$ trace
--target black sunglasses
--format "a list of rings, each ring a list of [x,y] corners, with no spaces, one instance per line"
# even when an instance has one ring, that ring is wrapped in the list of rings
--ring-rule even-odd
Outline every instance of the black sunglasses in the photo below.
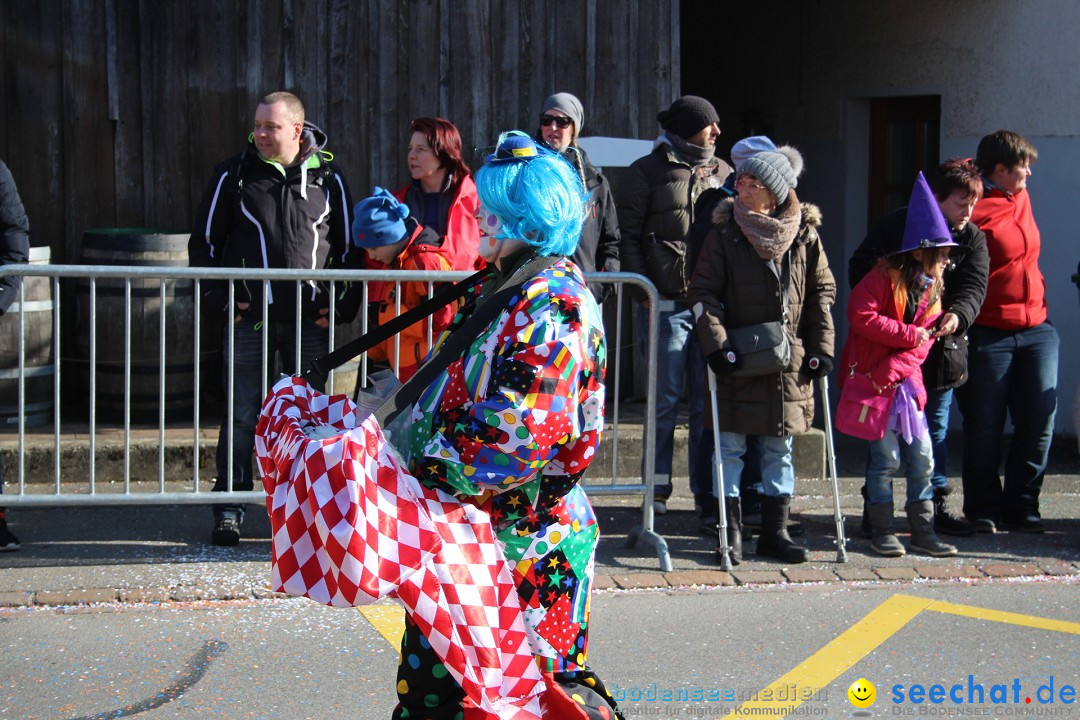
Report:
[[[567,128],[571,124],[572,119],[568,117],[560,117],[547,114],[541,114],[539,119],[541,127],[547,127],[554,123],[558,128],[563,129]]]

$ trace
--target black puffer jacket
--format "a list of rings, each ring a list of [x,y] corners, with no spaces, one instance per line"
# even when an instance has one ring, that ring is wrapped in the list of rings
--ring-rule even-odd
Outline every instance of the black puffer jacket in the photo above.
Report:
[[[360,268],[361,253],[351,245],[351,198],[344,177],[321,153],[327,138],[316,126],[305,122],[300,161],[286,168],[261,158],[252,141],[245,152],[218,164],[205,191],[189,243],[189,264],[194,267],[275,268],[295,269]],[[272,282],[269,317],[291,320],[295,312],[295,282]],[[319,309],[329,306],[328,288],[319,282],[305,285],[301,303],[304,317],[315,318]],[[222,283],[203,283],[203,308],[211,312],[226,308],[228,288]],[[249,283],[236,286],[236,301],[250,303],[249,315],[256,315],[261,311],[262,283]],[[338,298],[338,322],[348,322],[355,313],[355,303]]]
[[[730,165],[715,157],[703,166],[696,169],[679,159],[670,144],[660,143],[650,154],[634,161],[620,185],[618,196],[618,219],[621,236],[620,252],[622,271],[643,274],[654,283],[662,296],[668,299],[685,301],[691,273],[689,236],[694,217],[694,207],[701,193],[709,187],[719,188],[731,172]]]
[[[947,269],[944,277],[943,312],[955,313],[959,320],[959,328],[953,335],[937,338],[922,367],[924,383],[928,390],[942,390],[957,387],[967,381],[968,329],[977,317],[986,294],[990,262],[985,235],[974,223],[968,221],[960,231],[951,228],[953,240],[969,251],[957,254],[956,262]],[[847,280],[853,288],[884,256],[899,251],[906,223],[907,207],[890,212],[874,226],[849,260]]]
[[[29,255],[29,222],[12,176],[6,164],[0,161],[0,265],[28,263]],[[18,296],[19,278],[11,276],[0,277],[0,315],[4,314]]]

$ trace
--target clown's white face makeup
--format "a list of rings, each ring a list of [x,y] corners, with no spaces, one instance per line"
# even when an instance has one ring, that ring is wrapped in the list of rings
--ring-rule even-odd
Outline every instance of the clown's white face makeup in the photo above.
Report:
[[[480,237],[478,252],[487,262],[494,262],[499,256],[503,240],[495,236],[501,231],[501,222],[497,216],[481,206],[478,210],[476,217],[479,225]]]

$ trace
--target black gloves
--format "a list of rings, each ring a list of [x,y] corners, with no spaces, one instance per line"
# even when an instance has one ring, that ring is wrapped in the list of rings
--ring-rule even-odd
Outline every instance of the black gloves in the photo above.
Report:
[[[830,373],[833,368],[833,359],[829,356],[811,353],[805,357],[802,365],[801,372],[811,378],[820,378]]]
[[[730,349],[721,349],[710,354],[705,358],[709,366],[717,376],[727,375],[735,371],[738,366],[738,359],[735,353]]]

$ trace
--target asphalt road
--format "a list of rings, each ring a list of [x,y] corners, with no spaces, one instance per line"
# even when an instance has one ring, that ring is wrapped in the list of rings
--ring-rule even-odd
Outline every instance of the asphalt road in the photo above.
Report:
[[[1004,717],[1080,715],[1072,693],[1080,684],[1080,604],[1076,577],[1030,582],[911,584],[904,586],[787,586],[768,589],[727,588],[698,591],[605,591],[594,597],[590,662],[621,701],[627,717],[847,717],[855,714],[846,689],[861,677],[876,686],[877,697],[869,716],[937,717],[947,712]],[[328,609],[303,599],[150,604],[119,604],[80,608],[29,608],[0,610],[0,636],[5,668],[0,685],[0,714],[3,718],[66,720],[77,718],[354,718],[361,720],[387,718],[395,700],[393,692],[397,651],[376,629],[388,623],[355,610]],[[945,702],[909,701],[917,685],[927,692],[941,684]]]
[[[801,480],[797,504],[812,562],[794,569],[754,557],[749,543],[746,561],[733,574],[737,586],[720,587],[710,538],[700,535],[684,479],[656,529],[667,539],[676,572],[704,573],[704,588],[659,572],[656,552],[646,544],[625,548],[627,533],[641,518],[637,500],[615,497],[595,498],[603,534],[597,556],[597,576],[610,588],[594,593],[590,662],[620,699],[628,717],[848,717],[860,712],[847,700],[847,688],[862,677],[878,688],[870,716],[1080,717],[1080,709],[1066,690],[1080,683],[1080,476],[1071,465],[1047,477],[1043,498],[1046,535],[1011,532],[956,539],[961,554],[954,558],[877,558],[857,535],[859,478],[850,470],[841,481],[841,497],[849,540],[848,563],[837,564],[829,487],[820,480]],[[23,540],[22,550],[0,554],[0,634],[4,671],[0,678],[0,718],[66,720],[77,718],[387,718],[394,701],[397,609],[388,605],[378,612],[322,608],[307,600],[267,599],[269,527],[265,513],[252,506],[239,548],[210,547],[211,510],[201,506],[12,509],[11,525]],[[955,692],[962,702],[908,701],[915,685]],[[1055,701],[1043,704],[1052,680]],[[1004,693],[1004,702],[993,703],[990,692]]]

